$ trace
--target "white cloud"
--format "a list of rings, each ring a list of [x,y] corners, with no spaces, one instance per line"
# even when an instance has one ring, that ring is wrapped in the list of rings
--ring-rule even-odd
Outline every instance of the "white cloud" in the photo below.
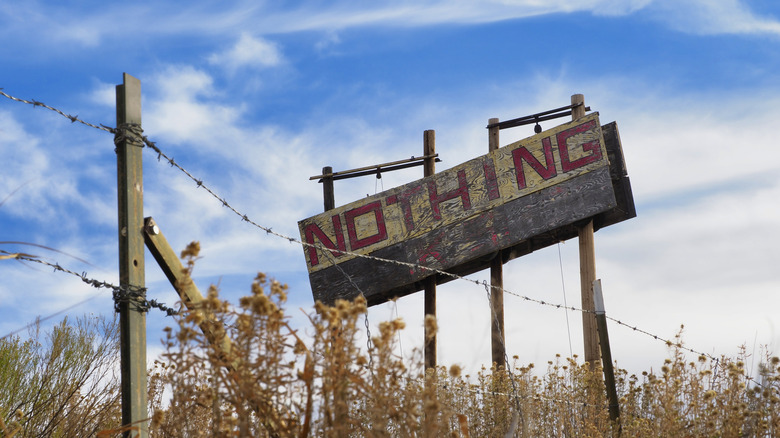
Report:
[[[0,199],[5,199],[15,191],[20,190],[7,200],[3,205],[0,213],[17,215],[39,217],[53,213],[46,208],[47,203],[43,202],[44,191],[49,174],[50,159],[45,152],[41,150],[39,138],[27,132],[22,124],[17,121],[11,112],[5,111],[0,111],[0,157],[4,163],[15,163],[11,166],[7,166],[0,176]]]
[[[338,33],[334,31],[326,32],[324,37],[315,43],[315,49],[319,52],[324,52],[333,48],[341,43],[341,40]]]
[[[210,96],[214,94],[213,84],[213,80],[210,75],[203,71],[190,66],[178,66],[172,65],[167,67],[152,79],[153,85],[163,99],[180,100],[191,100],[199,96]]]
[[[241,68],[261,68],[274,67],[280,65],[283,61],[283,57],[279,49],[278,45],[263,38],[254,37],[244,31],[241,35],[238,41],[232,48],[225,52],[212,54],[208,59],[209,63],[225,69],[230,72],[236,71]]]
[[[80,26],[70,26],[64,25],[58,26],[53,29],[53,34],[58,43],[74,43],[77,45],[88,48],[93,48],[99,46],[102,36],[99,26],[90,25],[93,23],[84,23],[82,22]]]
[[[148,108],[144,116],[144,130],[153,139],[179,143],[188,142],[216,149],[230,133],[228,128],[235,124],[241,113],[240,105],[220,103],[218,94],[214,88],[212,76],[191,66],[167,66],[148,81],[150,90],[145,101]]]
[[[89,101],[98,105],[114,108],[116,104],[116,89],[114,84],[110,84],[98,81],[96,80],[92,90],[87,97]]]
[[[744,1],[736,0],[721,0],[717,1],[701,0],[655,0],[648,11],[658,20],[667,23],[677,30],[688,33],[709,35],[726,34],[759,34],[780,35],[780,22],[777,17],[756,15]]]

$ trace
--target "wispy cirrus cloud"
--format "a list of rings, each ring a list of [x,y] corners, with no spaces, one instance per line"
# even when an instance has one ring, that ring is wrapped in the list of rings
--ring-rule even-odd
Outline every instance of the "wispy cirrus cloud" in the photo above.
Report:
[[[702,35],[736,34],[749,35],[767,35],[780,36],[780,16],[761,15],[751,9],[745,1],[735,0],[721,0],[717,1],[699,0],[655,0],[648,6],[648,14],[654,18],[681,32]]]
[[[756,12],[745,1],[737,0],[710,1],[706,0],[551,0],[518,0],[446,1],[394,2],[382,1],[358,4],[346,1],[339,1],[327,4],[302,4],[291,10],[268,4],[258,6],[255,2],[235,1],[230,7],[203,5],[192,8],[181,8],[149,3],[139,3],[129,8],[108,5],[92,8],[63,7],[53,12],[34,2],[23,7],[0,6],[0,35],[10,36],[29,35],[20,44],[59,44],[62,51],[98,47],[109,41],[116,42],[121,38],[136,43],[164,35],[237,36],[239,41],[225,52],[211,54],[208,61],[234,69],[242,67],[260,68],[278,65],[283,59],[278,46],[264,37],[269,35],[312,31],[333,33],[344,30],[374,26],[391,27],[419,27],[451,24],[468,25],[520,19],[544,15],[578,13],[617,17],[629,15],[645,16],[681,32],[702,35],[732,34],[755,35],[780,35],[780,21],[778,17]],[[42,33],[36,29],[48,29]]]

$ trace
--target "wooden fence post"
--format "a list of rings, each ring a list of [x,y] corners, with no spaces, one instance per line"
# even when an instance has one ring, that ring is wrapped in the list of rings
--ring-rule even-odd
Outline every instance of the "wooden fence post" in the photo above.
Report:
[[[594,312],[593,291],[593,283],[596,279],[595,250],[593,221],[592,217],[578,227],[579,252],[580,262],[581,295],[582,309],[589,312]],[[592,369],[600,359],[597,328],[594,313],[583,313],[584,360],[590,364]],[[571,95],[571,104],[576,106],[572,108],[572,121],[585,116],[584,96],[580,94]]]
[[[499,250],[491,261],[490,268],[491,289],[490,296],[491,320],[491,342],[492,362],[496,364],[496,368],[506,367],[506,359],[504,324],[503,285],[503,259],[502,252]],[[499,149],[499,126],[490,127],[488,133],[489,138],[488,151],[493,151]],[[498,124],[499,118],[491,118],[488,122],[489,125]]]
[[[141,126],[141,84],[139,80],[125,73],[123,77],[123,84],[116,87],[117,115],[117,127],[120,131],[120,141],[116,144],[118,185],[119,265],[120,285],[124,291],[139,290],[145,286],[144,263],[142,148],[141,139],[127,130],[128,125]],[[121,391],[122,424],[131,428],[123,436],[148,437],[146,345],[146,314],[139,304],[146,296],[142,291],[138,296],[127,296],[119,301],[120,329]]]
[[[427,157],[424,162],[424,178],[435,174],[435,130],[425,130],[424,135],[423,156]],[[425,369],[435,368],[437,364],[437,335],[435,331],[429,330],[428,325],[424,325],[425,329],[424,352],[424,363]],[[429,315],[436,317],[436,276],[435,274],[424,280],[424,312],[426,318]]]

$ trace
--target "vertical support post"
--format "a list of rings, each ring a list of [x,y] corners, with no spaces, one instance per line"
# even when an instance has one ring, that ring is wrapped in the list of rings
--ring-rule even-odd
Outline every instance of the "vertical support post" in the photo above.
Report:
[[[577,228],[578,232],[580,267],[582,309],[590,312],[594,311],[593,295],[592,286],[596,278],[594,233],[593,222],[592,218]],[[592,313],[583,313],[584,360],[593,368],[600,358],[599,352],[598,335],[595,317]],[[585,116],[584,96],[580,94],[571,95],[571,104],[576,106],[572,110],[572,121]]]
[[[609,404],[609,414],[614,426],[618,427],[618,436],[622,427],[618,424],[620,414],[619,401],[617,394],[612,360],[608,334],[606,314],[603,299],[601,280],[595,280],[593,283],[593,297],[595,308],[595,316],[597,324],[603,366],[604,378]]]
[[[144,236],[142,154],[141,140],[126,129],[129,125],[141,126],[141,82],[125,72],[122,84],[116,86],[117,116],[117,128],[125,130],[123,139],[116,144],[118,185],[119,262],[120,285],[125,291],[144,288],[145,284],[144,265]],[[122,425],[132,425],[124,436],[148,437],[146,346],[146,316],[138,301],[145,299],[145,292],[137,296],[130,296],[119,301],[120,325],[120,340]]]
[[[491,290],[490,296],[491,318],[491,341],[492,361],[497,368],[506,367],[506,361],[504,321],[503,286],[503,257],[500,249],[491,261],[490,268]],[[499,149],[499,128],[496,126],[488,129],[488,152]],[[499,123],[499,118],[489,118],[488,125]]]
[[[424,178],[435,174],[435,143],[435,130],[424,130],[424,136],[423,155],[426,157],[424,161]],[[436,332],[429,329],[428,325],[424,325],[425,329],[424,354],[424,363],[425,369],[435,368],[437,364],[437,336]],[[424,280],[424,308],[425,318],[429,315],[436,317],[436,277],[433,275]]]
[[[332,174],[333,172],[332,167],[327,166],[322,168],[322,175],[330,175],[322,178],[323,189],[324,207],[324,211],[328,211],[335,208],[334,181]]]

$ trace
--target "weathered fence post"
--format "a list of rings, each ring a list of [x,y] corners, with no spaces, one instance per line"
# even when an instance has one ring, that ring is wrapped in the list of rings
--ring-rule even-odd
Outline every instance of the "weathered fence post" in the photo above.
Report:
[[[121,388],[122,424],[131,427],[123,436],[148,437],[146,346],[146,314],[140,303],[145,299],[144,250],[144,236],[142,158],[142,145],[140,137],[141,117],[141,82],[125,72],[122,84],[116,87],[118,141],[116,145],[118,186],[119,276],[124,295],[119,301],[120,332]],[[139,129],[135,134],[131,127]]]

